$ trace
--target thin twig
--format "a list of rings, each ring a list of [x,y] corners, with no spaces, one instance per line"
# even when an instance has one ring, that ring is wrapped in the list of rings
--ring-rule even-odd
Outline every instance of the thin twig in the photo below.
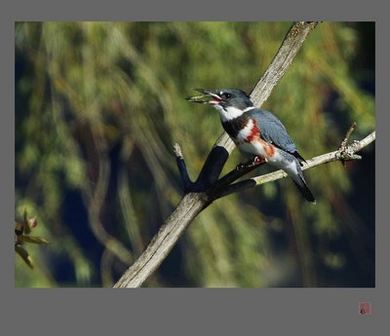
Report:
[[[339,151],[341,148],[341,150],[345,148],[347,145],[349,139],[352,133],[355,129],[357,125],[356,122],[353,122],[353,123],[347,132],[346,135],[339,148]]]
[[[353,122],[353,123],[347,132],[345,137],[341,143],[339,147],[340,154],[341,153],[347,153],[347,145],[350,137],[352,133],[355,129],[357,125],[356,122]],[[340,161],[345,168],[346,165],[346,160],[342,158],[340,158]],[[362,157],[356,156],[352,158],[355,159],[359,159]]]
[[[324,154],[313,158],[309,160],[308,159],[306,164],[301,168],[304,170],[309,169],[316,166],[335,161],[343,159],[346,160],[353,160],[358,158],[355,155],[355,153],[360,151],[374,141],[376,137],[376,132],[374,131],[360,141],[355,141],[351,144],[346,147],[344,151],[339,150]],[[257,185],[263,184],[274,180],[276,179],[270,176],[275,173],[271,173],[265,175],[254,177]]]

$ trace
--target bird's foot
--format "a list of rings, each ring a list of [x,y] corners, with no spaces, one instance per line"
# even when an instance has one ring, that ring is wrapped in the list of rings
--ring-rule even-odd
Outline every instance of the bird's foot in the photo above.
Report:
[[[257,166],[258,166],[266,162],[266,160],[262,157],[255,155],[257,156],[255,156],[247,162],[238,164],[236,168],[239,171],[245,169],[251,168]]]

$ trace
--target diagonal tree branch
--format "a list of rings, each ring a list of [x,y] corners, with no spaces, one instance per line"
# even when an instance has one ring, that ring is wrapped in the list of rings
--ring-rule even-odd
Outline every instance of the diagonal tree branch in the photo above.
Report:
[[[115,288],[124,287],[139,287],[159,266],[173,247],[184,231],[194,218],[215,199],[212,190],[231,152],[236,147],[225,132],[217,140],[206,161],[195,184],[189,178],[181,151],[176,151],[177,162],[186,193],[175,210],[166,220],[141,256],[131,265],[114,286]],[[298,22],[291,27],[273,60],[263,76],[257,84],[251,94],[251,98],[256,106],[260,107],[263,102],[268,98],[272,90],[284,74],[291,63],[308,35],[316,26],[317,22]]]
[[[267,69],[265,73],[256,85],[251,94],[251,99],[254,103],[256,105],[260,107],[270,95],[273,89],[286,72],[302,45],[309,33],[317,26],[318,22],[305,22],[301,21],[294,24],[286,36],[283,43],[279,49],[271,64]]]

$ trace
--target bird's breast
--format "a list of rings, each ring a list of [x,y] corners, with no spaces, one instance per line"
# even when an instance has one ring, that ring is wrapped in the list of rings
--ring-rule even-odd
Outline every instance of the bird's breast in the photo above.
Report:
[[[239,117],[222,123],[223,127],[232,139],[237,143],[246,142],[250,142],[254,139],[260,136],[260,130],[255,120],[248,117],[245,113]]]
[[[248,118],[245,125],[238,131],[236,136],[233,139],[237,146],[243,151],[248,152],[255,155],[259,155],[267,159],[267,160],[271,160],[276,154],[276,147],[262,139],[261,135],[261,131],[256,119]]]

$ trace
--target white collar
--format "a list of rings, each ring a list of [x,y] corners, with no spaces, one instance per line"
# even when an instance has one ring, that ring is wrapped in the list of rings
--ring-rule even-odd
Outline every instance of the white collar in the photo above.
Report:
[[[247,112],[253,109],[256,109],[256,107],[252,106],[251,107],[247,107],[247,108],[243,110],[243,112]]]

